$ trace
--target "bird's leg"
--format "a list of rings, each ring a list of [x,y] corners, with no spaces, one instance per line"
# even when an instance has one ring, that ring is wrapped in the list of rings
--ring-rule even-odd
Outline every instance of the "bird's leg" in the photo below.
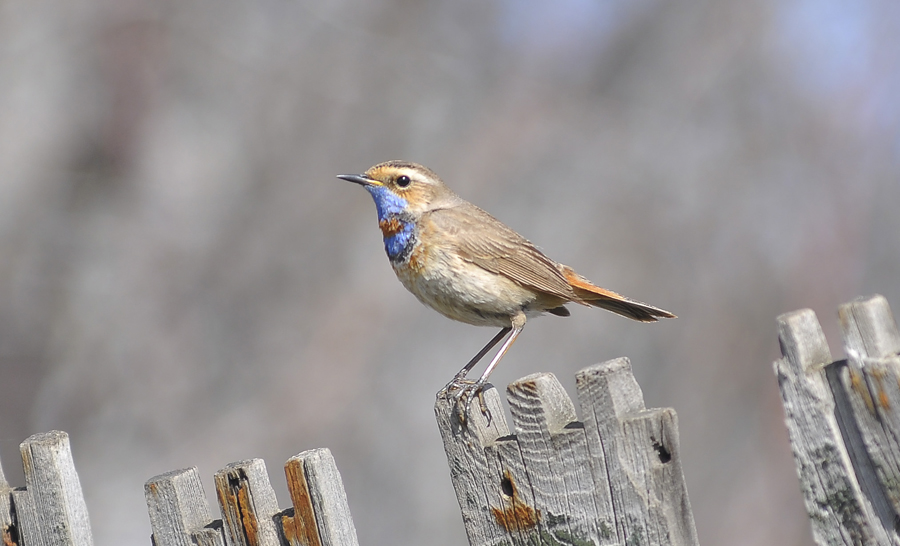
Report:
[[[454,377],[441,391],[448,393],[455,389],[464,389],[466,383],[471,384],[465,380],[466,376],[479,361],[505,336],[513,329],[510,327],[504,327],[501,331],[484,346]]]
[[[463,414],[468,413],[468,408],[474,395],[479,394],[487,381],[489,376],[522,331],[526,320],[524,313],[521,313],[513,318],[512,323],[512,332],[500,348],[479,379],[474,383],[460,390],[455,397],[458,404],[464,396],[466,399],[463,405]],[[481,402],[482,412],[486,414],[486,408],[482,398],[478,398]],[[496,343],[497,338],[491,342]]]

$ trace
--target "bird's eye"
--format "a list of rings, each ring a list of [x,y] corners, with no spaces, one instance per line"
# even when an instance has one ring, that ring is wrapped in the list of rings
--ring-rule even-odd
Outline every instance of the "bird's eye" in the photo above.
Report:
[[[410,185],[411,181],[409,177],[405,175],[402,175],[397,178],[396,182],[397,186],[402,187],[406,187]]]

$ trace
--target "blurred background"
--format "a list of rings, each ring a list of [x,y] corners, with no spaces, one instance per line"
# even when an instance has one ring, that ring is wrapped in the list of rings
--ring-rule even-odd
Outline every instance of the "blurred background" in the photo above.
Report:
[[[685,476],[702,544],[811,545],[771,362],[778,357],[776,315],[808,306],[817,312],[837,358],[842,354],[835,306],[859,295],[882,293],[900,310],[900,7],[890,0],[599,0],[313,1],[291,0],[15,0],[0,2],[0,457],[12,485],[23,485],[17,445],[31,434],[57,428],[69,432],[98,545],[150,544],[142,484],[153,475],[197,464],[209,495],[214,471],[235,459],[265,457],[282,507],[288,506],[281,464],[304,448],[330,447],[341,471],[362,545],[466,543],[432,409],[435,393],[496,332],[449,321],[421,305],[396,281],[384,253],[374,207],[365,190],[334,178],[392,158],[428,164],[455,189],[596,283],[677,313],[680,319],[644,326],[598,310],[572,306],[572,318],[547,317],[530,323],[492,379],[500,387],[531,372],[553,371],[572,394],[576,370],[617,356],[629,356],[649,407],[673,406],[679,414]]]

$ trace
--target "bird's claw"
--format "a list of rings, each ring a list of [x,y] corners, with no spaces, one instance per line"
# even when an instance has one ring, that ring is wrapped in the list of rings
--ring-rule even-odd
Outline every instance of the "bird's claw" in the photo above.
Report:
[[[474,398],[478,397],[479,403],[479,407],[482,413],[486,418],[488,427],[492,419],[491,413],[487,407],[483,393],[484,383],[480,381],[474,381],[466,379],[463,377],[454,377],[454,379],[444,387],[441,392],[449,399],[454,391],[457,391],[452,396],[458,418],[461,424],[467,424],[469,408]]]
[[[460,391],[454,397],[457,402],[462,394],[477,383],[469,379],[466,379],[464,375],[457,375],[446,385],[443,388],[440,393],[448,397],[453,391]]]

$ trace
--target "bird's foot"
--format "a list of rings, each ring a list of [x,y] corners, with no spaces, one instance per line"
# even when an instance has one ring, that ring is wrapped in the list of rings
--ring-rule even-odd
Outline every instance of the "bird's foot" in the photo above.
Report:
[[[459,391],[453,398],[458,402],[463,393],[468,389],[475,385],[478,382],[468,379],[466,379],[464,375],[457,374],[450,382],[442,388],[439,394],[448,397],[455,391]]]
[[[486,418],[488,427],[491,423],[492,417],[484,399],[483,390],[485,383],[484,381],[473,381],[457,376],[442,389],[441,393],[448,398],[452,398],[458,419],[462,425],[467,424],[469,409],[474,398],[478,398],[481,412]]]

